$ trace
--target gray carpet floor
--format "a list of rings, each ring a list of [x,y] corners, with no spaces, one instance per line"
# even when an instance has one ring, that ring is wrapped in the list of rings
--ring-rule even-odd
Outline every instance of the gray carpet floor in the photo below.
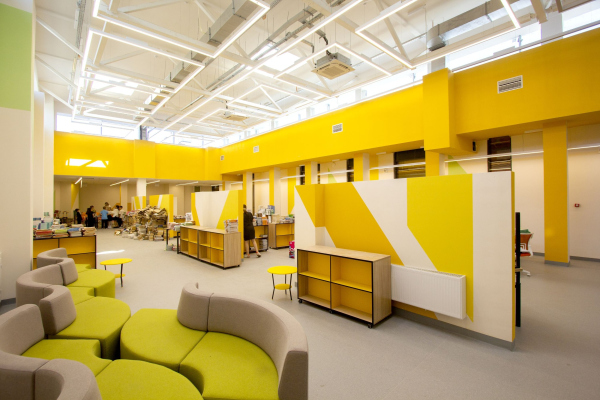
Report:
[[[98,252],[125,250],[121,252],[98,255],[98,261],[125,256],[134,260],[125,266],[124,288],[117,279],[116,297],[129,304],[133,313],[142,308],[177,308],[181,288],[186,283],[196,281],[206,290],[240,294],[272,302],[291,313],[302,325],[309,341],[310,377],[310,399],[358,399],[600,399],[600,263],[572,260],[570,268],[545,265],[541,257],[525,258],[522,265],[533,274],[523,278],[522,328],[517,328],[516,346],[514,351],[394,316],[369,330],[362,322],[329,313],[319,307],[297,303],[295,289],[293,302],[281,291],[275,292],[275,299],[271,300],[272,282],[266,268],[277,265],[295,265],[295,260],[288,258],[288,250],[269,250],[259,259],[255,255],[243,262],[241,267],[224,270],[166,250],[164,242],[137,241],[114,236],[112,230],[99,231]],[[118,272],[118,266],[108,269]]]

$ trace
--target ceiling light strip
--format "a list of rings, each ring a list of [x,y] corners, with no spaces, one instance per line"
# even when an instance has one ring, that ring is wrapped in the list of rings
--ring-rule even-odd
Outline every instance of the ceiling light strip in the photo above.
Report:
[[[366,32],[361,32],[355,31],[356,34],[365,40],[381,50],[390,56],[407,67],[411,69],[415,67],[399,53],[389,46],[384,43],[377,41],[370,33]]]
[[[330,49],[336,45],[336,43],[332,43],[319,51],[303,58],[299,60],[295,63],[289,67],[285,69],[276,75],[275,76],[276,78],[289,73],[299,68],[305,64],[306,62],[311,60],[325,52]]]
[[[158,180],[151,182],[147,182],[146,185],[152,184],[160,182],[160,180]]]
[[[178,184],[175,186],[182,186],[195,184],[199,183],[199,181],[195,181],[193,182]]]
[[[401,164],[386,166],[376,167],[370,168],[370,170],[374,170],[389,169],[398,167],[417,166],[425,165],[425,162],[418,162],[416,163],[411,163]]]
[[[355,57],[368,64],[374,68],[387,75],[387,76],[391,76],[392,74],[375,63],[365,56],[361,55],[342,45],[336,45],[340,48],[349,53]]]
[[[106,81],[99,79],[93,78],[83,75],[79,77],[83,79],[89,81],[102,83],[102,84],[115,86],[148,94],[152,95],[157,94],[156,92],[149,90],[141,89],[123,84],[113,81]]]
[[[357,33],[362,31],[383,20],[394,14],[399,12],[405,8],[417,2],[419,0],[407,0],[409,1],[399,2],[381,11],[378,16],[368,21],[359,27],[356,31]],[[506,0],[500,0],[504,2]]]
[[[519,29],[521,26],[511,6],[508,2],[508,0],[501,0],[501,1],[509,16],[516,29]]]
[[[352,169],[349,170],[337,171],[326,172],[317,174],[319,176],[328,175],[339,174],[351,172],[354,172],[354,170]],[[339,161],[338,159],[337,161]]]
[[[116,183],[114,183],[108,186],[113,186],[121,184],[129,181],[129,179],[127,179]]]

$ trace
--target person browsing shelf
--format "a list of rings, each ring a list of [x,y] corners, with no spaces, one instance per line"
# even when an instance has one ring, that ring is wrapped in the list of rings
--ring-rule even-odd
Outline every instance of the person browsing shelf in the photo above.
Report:
[[[250,241],[252,241],[257,255],[257,257],[261,257],[258,248],[257,243],[255,237],[255,230],[253,224],[253,216],[251,212],[247,211],[246,205],[244,203],[243,207],[244,217],[244,238],[245,244],[246,258],[250,258],[250,253],[249,249],[250,245]]]

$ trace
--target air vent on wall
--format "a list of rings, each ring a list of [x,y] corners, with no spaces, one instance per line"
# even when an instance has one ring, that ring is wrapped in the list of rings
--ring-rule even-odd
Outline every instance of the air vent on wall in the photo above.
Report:
[[[254,146],[253,149],[253,153],[258,153],[259,151],[259,146]]]
[[[515,77],[503,80],[497,82],[497,89],[498,93],[501,93],[518,89],[522,89],[523,87],[523,81],[522,76],[517,76],[519,77]]]
[[[343,131],[343,124],[341,123],[332,126],[332,133],[338,133]]]
[[[221,161],[225,160],[224,159],[224,155],[221,155],[220,158]]]

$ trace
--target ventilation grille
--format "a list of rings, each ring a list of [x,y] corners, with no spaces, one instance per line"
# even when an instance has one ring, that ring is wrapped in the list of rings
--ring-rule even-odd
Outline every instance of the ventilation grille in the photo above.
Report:
[[[224,161],[224,155],[221,155],[220,158],[221,161]]]
[[[335,59],[327,63],[314,69],[313,72],[326,78],[332,80],[338,77],[346,74],[354,70],[351,66],[340,61]]]
[[[341,123],[332,126],[332,133],[338,133],[343,131],[343,124]]]
[[[522,76],[518,76],[518,77],[511,78],[504,80],[498,81],[497,83],[497,87],[498,93],[501,93],[514,90],[521,89],[523,88],[523,83]]]
[[[253,153],[258,153],[259,151],[259,146],[254,146],[253,149]]]

